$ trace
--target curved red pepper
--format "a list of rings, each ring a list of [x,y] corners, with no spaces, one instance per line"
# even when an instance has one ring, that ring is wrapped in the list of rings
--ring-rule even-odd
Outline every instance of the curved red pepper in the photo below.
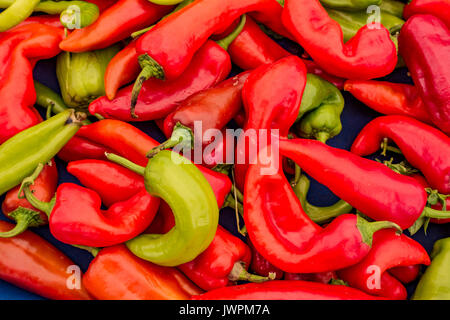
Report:
[[[74,266],[74,262],[48,242],[30,231],[25,232],[12,238],[4,239],[0,239],[0,278],[17,286],[24,289],[50,299],[67,300],[89,300],[91,299],[83,285],[78,289],[71,289],[67,286],[67,282],[69,275],[68,268]],[[0,221],[0,231],[5,232],[12,229],[13,225],[4,221]]]
[[[137,257],[128,250],[125,245],[117,245],[100,250],[95,259],[91,262],[87,271],[83,277],[83,284],[95,298],[105,300],[186,300],[192,295],[203,292],[191,282],[179,271],[175,268],[164,267],[153,264]]]
[[[131,100],[131,94],[133,85],[120,90],[114,100],[109,100],[105,97],[101,97],[91,103],[89,109],[91,114],[98,113],[107,118],[113,118],[125,121],[147,121],[165,117],[171,112],[176,109],[180,102],[197,92],[210,88],[225,79],[228,75],[231,69],[231,62],[228,53],[216,43],[212,41],[207,41],[197,52],[182,76],[172,81],[165,81],[157,79],[150,79],[144,83],[136,107],[135,112],[138,118],[133,118],[130,113],[129,105]]]
[[[411,165],[421,171],[431,186],[440,192],[446,194],[450,194],[450,138],[440,131],[412,118],[404,116],[385,116],[376,118],[363,128],[353,143],[351,152],[361,156],[369,155],[380,149],[380,144],[384,138],[388,138],[395,142]]]
[[[386,82],[387,81],[361,80],[349,80],[345,82],[344,90],[349,92],[357,99],[376,111],[386,115],[403,115],[412,117],[428,124],[432,124],[431,118],[424,105],[418,91],[415,86],[407,84]]]
[[[320,183],[325,185],[336,195],[364,214],[375,220],[386,220],[394,222],[404,229],[409,228],[421,215],[427,203],[427,194],[422,185],[413,178],[396,173],[383,164],[360,157],[348,151],[331,147],[317,141],[301,139],[289,140],[281,139],[280,144],[280,149],[283,155],[291,159],[299,165],[303,170]],[[327,172],[326,176],[322,172]]]
[[[106,159],[105,154],[111,152],[111,149],[105,147],[98,144],[77,136],[74,136],[60,151],[57,155],[60,159],[66,162],[87,159]]]
[[[332,75],[348,79],[370,79],[385,76],[393,71],[397,63],[397,52],[395,44],[391,41],[389,31],[381,25],[371,29],[369,25],[362,27],[354,37],[344,44],[342,30],[339,24],[330,18],[318,0],[286,0],[283,11],[282,20],[288,30],[319,66]]]
[[[207,249],[193,261],[178,266],[179,269],[201,288],[207,291],[227,286],[232,283],[233,277],[238,275],[232,275],[233,267],[240,266],[239,270],[245,270],[249,265],[251,257],[250,250],[246,244],[219,225],[213,241]]]
[[[450,11],[450,2],[447,0],[411,0],[405,7],[403,13],[404,18],[408,19],[414,15],[419,14],[430,14],[435,16],[442,20],[447,26],[450,30],[450,18],[448,14]]]
[[[361,291],[342,285],[331,285],[313,282],[303,281],[282,281],[278,280],[257,284],[254,283],[228,287],[210,291],[206,293],[192,298],[194,300],[375,300],[380,298],[368,295]]]
[[[419,276],[420,270],[420,265],[410,265],[412,266],[408,266],[402,267],[404,266],[394,267],[389,269],[388,272],[397,279],[404,284],[406,284],[410,283],[415,280]]]
[[[243,191],[245,175],[247,168],[247,163],[253,159],[250,159],[243,164],[242,158],[247,160],[249,153],[245,141],[246,141],[245,132],[250,129],[256,130],[258,134],[260,129],[278,129],[281,137],[287,137],[290,128],[294,123],[298,115],[301,100],[306,83],[306,69],[301,59],[295,56],[290,56],[279,60],[272,64],[262,66],[252,72],[244,86],[242,94],[246,116],[246,121],[244,127],[244,135],[239,140],[236,151],[237,157],[235,168],[235,175],[237,186]],[[250,144],[257,144],[257,141],[249,141]]]
[[[415,15],[409,19],[402,28],[399,37],[399,51],[403,58],[434,124],[448,135],[450,135],[450,89],[450,71],[447,63],[450,59],[450,29],[440,20],[434,16],[430,15]]]
[[[38,123],[42,120],[39,114],[33,107],[36,97],[33,80],[32,72],[34,65],[38,60],[51,58],[55,56],[60,52],[59,45],[64,33],[62,28],[57,28],[37,23],[32,23],[15,28],[0,35],[0,100],[2,104],[0,108],[0,144],[4,142],[14,135]]]
[[[75,30],[65,39],[61,42],[60,47],[62,50],[72,52],[81,52],[102,49],[128,37],[134,32],[150,25],[158,20],[170,11],[174,7],[157,5],[152,3],[147,0],[120,0],[104,11],[94,23],[84,28]]]
[[[99,195],[95,192],[91,190],[72,183],[63,183],[58,188],[56,195],[56,202],[51,212],[49,220],[50,231],[55,238],[65,243],[95,247],[104,247],[122,243],[135,237],[144,231],[151,223],[157,211],[159,204],[159,198],[153,197],[144,189],[127,200],[122,202],[118,202],[113,205],[106,211],[101,210],[101,200]]]
[[[406,290],[399,282],[394,279],[385,280],[391,275],[385,274],[390,268],[401,266],[422,265],[430,265],[430,259],[425,249],[419,243],[404,235],[398,235],[391,230],[381,230],[374,235],[372,248],[368,255],[359,263],[350,267],[338,271],[339,278],[345,281],[351,286],[359,289],[369,294],[384,297],[391,299],[398,299],[402,300],[407,298],[407,294]],[[397,290],[399,285],[402,290]]]

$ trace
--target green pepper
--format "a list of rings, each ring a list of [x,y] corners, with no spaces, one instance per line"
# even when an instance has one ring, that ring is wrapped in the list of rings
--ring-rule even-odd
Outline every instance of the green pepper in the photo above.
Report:
[[[382,11],[395,16],[399,18],[403,18],[403,12],[405,5],[405,4],[399,1],[391,0],[383,0],[380,6],[381,11]]]
[[[75,134],[81,126],[81,122],[86,115],[76,113],[71,108],[41,123],[27,129],[15,135],[1,145],[0,146],[0,195],[21,183],[21,181],[32,173],[39,164],[49,162]]]
[[[337,201],[336,203],[330,206],[325,207],[321,207],[315,206],[311,204],[307,201],[307,196],[310,186],[310,181],[305,175],[301,174],[293,184],[293,189],[295,193],[299,199],[303,209],[311,219],[315,222],[320,224],[327,222],[332,219],[338,216],[343,214],[350,213],[352,209],[352,206],[346,202],[342,200]],[[298,167],[295,168],[298,170]]]
[[[70,107],[75,108],[87,108],[91,101],[99,97],[105,95],[104,80],[105,71],[111,59],[121,50],[118,44],[108,48],[87,52],[76,53],[64,52],[57,56],[56,73],[61,90],[61,94],[65,103]]]
[[[209,246],[215,235],[218,224],[219,209],[212,188],[201,172],[192,162],[175,152],[164,150],[152,157],[145,168],[137,165],[119,156],[112,154],[107,154],[108,159],[124,166],[144,176],[145,185],[147,190],[150,194],[161,198],[171,207],[175,220],[175,227],[165,234],[143,234],[125,243],[130,251],[140,258],[162,266],[176,266],[193,260]]]
[[[150,2],[160,5],[173,5],[178,4],[184,1],[182,0],[149,0]]]
[[[3,32],[17,25],[23,21],[32,14],[35,7],[39,4],[40,0],[13,0],[15,1],[10,1],[8,5],[3,8],[7,8],[0,14],[0,32]]]
[[[344,107],[344,99],[340,91],[334,85],[323,79],[313,74],[307,74],[307,81],[303,95],[299,113],[295,127],[295,130],[298,135],[307,138],[314,138],[325,143],[329,139],[339,134],[342,129],[342,125],[340,117]]]
[[[324,7],[343,10],[348,11],[355,11],[366,10],[369,6],[374,5],[375,5],[379,6],[382,2],[382,0],[320,0],[320,1]]]
[[[345,12],[331,9],[327,9],[329,16],[334,20],[339,23],[342,29],[344,37],[344,42],[348,41],[351,38],[357,33],[360,28],[366,25],[371,14],[364,11],[358,12]],[[399,18],[394,15],[381,11],[380,14],[380,23],[390,31],[391,35],[395,35],[399,30],[405,21]]]
[[[430,256],[432,260],[430,264],[421,278],[412,297],[413,300],[450,300],[450,238],[444,238],[435,242]]]

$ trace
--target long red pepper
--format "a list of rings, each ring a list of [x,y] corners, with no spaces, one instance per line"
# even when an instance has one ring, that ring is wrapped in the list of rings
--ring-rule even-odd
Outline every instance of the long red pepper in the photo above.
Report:
[[[420,270],[420,265],[412,265],[410,266],[404,266],[394,267],[388,270],[389,273],[397,279],[404,284],[406,284],[410,283],[415,280],[419,276]]]
[[[409,116],[426,123],[432,124],[431,118],[425,107],[416,87],[412,85],[399,83],[394,83],[385,81],[365,80],[349,80],[345,82],[344,90],[349,92],[357,99],[376,111],[386,115],[402,115]]]
[[[80,137],[74,136],[60,151],[57,157],[66,162],[87,159],[106,159],[105,154],[112,152],[112,150],[101,145]]]
[[[322,228],[313,222],[304,211],[299,200],[285,176],[280,165],[275,173],[266,170],[275,171],[277,159],[280,155],[273,151],[267,157],[266,165],[259,162],[249,166],[245,182],[245,189],[253,191],[244,193],[244,218],[249,237],[257,250],[272,264],[284,271],[292,273],[310,273],[332,271],[350,266],[362,260],[369,252],[371,245],[373,232],[383,228],[401,228],[389,221],[382,221],[370,223],[361,218],[351,214],[345,214],[338,217],[329,224],[326,228]],[[280,152],[297,162],[299,157],[292,157],[281,144],[282,140],[280,144]],[[268,150],[262,150],[259,155],[266,154]],[[308,148],[308,153],[312,153]]]
[[[153,264],[137,257],[128,250],[125,245],[118,245],[103,249],[96,255],[95,259],[91,262],[87,271],[83,277],[83,283],[91,295],[98,299],[105,300],[184,300],[189,299],[191,295],[200,294],[202,291],[191,282],[179,271],[175,268],[164,267]]]
[[[449,29],[450,27],[450,18],[448,14],[450,11],[450,2],[447,0],[411,0],[405,7],[403,13],[404,18],[408,19],[414,15],[419,14],[430,14],[435,16],[442,20],[446,24]]]
[[[372,300],[380,298],[369,295],[359,290],[342,285],[331,285],[313,282],[303,281],[282,281],[278,280],[257,284],[246,284],[213,290],[201,295],[193,297],[193,300]]]
[[[278,129],[280,136],[285,137],[288,135],[290,127],[293,125],[298,115],[301,100],[306,83],[306,69],[301,59],[295,56],[290,56],[279,60],[272,64],[264,65],[253,71],[247,80],[243,88],[242,96],[246,115],[246,121],[244,127],[244,133],[239,139],[236,152],[235,176],[237,185],[242,191],[244,186],[245,173],[247,169],[247,164],[251,162],[249,149],[245,142],[247,140],[245,132],[255,132],[258,136],[262,129]],[[258,145],[256,141],[252,141],[253,137],[249,136],[249,146]]]
[[[66,38],[61,42],[60,47],[63,51],[76,52],[90,51],[105,48],[113,44],[130,36],[133,32],[141,29],[157,21],[172,9],[172,6],[163,6],[154,4],[146,0],[120,0],[104,11],[94,23],[84,28],[75,30]]]
[[[402,300],[407,298],[407,294],[406,290],[399,282],[394,279],[387,279],[392,276],[386,273],[390,268],[401,266],[422,265],[430,265],[430,259],[425,249],[419,243],[404,235],[398,235],[391,230],[381,230],[374,235],[372,248],[368,255],[359,263],[347,268],[338,271],[339,278],[345,281],[352,287],[357,288],[369,294],[383,297],[391,299],[398,299]]]
[[[360,157],[346,150],[334,148],[313,140],[298,139],[292,140],[280,139],[280,150],[282,155],[291,159],[299,165],[303,170],[320,183],[325,185],[336,195],[364,214],[375,220],[386,220],[394,222],[404,229],[409,228],[423,214],[432,217],[439,214],[427,207],[427,194],[422,185],[413,178],[396,173],[383,164]],[[327,172],[326,176],[322,172]]]
[[[342,30],[339,24],[330,18],[318,0],[286,0],[283,11],[282,20],[287,29],[320,67],[330,74],[349,79],[370,79],[385,76],[393,71],[397,62],[397,52],[395,44],[391,41],[389,31],[381,25],[376,28],[372,28],[368,25],[362,27],[354,37],[344,44]]]
[[[101,97],[91,103],[89,109],[91,114],[97,113],[107,118],[112,118],[127,121],[147,121],[165,117],[176,108],[178,104],[194,93],[208,88],[224,80],[228,75],[231,69],[231,62],[228,53],[216,43],[212,41],[207,41],[197,52],[189,65],[181,77],[171,81],[164,81],[157,79],[150,79],[144,83],[141,92],[140,97],[136,105],[135,112],[138,118],[131,117],[129,106],[131,99],[132,85],[120,90],[112,101],[105,97]],[[105,80],[105,86],[109,87],[108,80]],[[114,88],[110,90],[114,93]]]
[[[34,65],[38,60],[51,58],[55,56],[60,52],[59,44],[63,37],[63,29],[49,26],[37,23],[31,23],[0,34],[0,100],[3,104],[0,108],[0,144],[4,142],[17,133],[38,123],[42,120],[38,113],[33,107],[36,97],[33,80],[32,72]]]
[[[440,131],[421,122],[412,118],[404,116],[383,116],[373,120],[363,128],[353,143],[351,152],[361,156],[369,155],[380,149],[380,145],[384,138],[388,138],[395,142],[410,164],[421,171],[431,186],[440,192],[446,194],[450,194],[450,138]]]
[[[450,29],[440,20],[434,16],[430,15],[415,15],[409,19],[402,28],[399,37],[399,51],[403,58],[407,66],[412,78],[429,113],[434,124],[449,136],[450,134],[450,89],[450,71],[446,62],[450,60]]]
[[[275,31],[281,34],[286,34],[280,18],[282,10],[281,5],[275,0],[230,0],[225,3],[219,0],[197,0],[159,22],[155,27],[139,38],[136,44],[137,51],[140,56],[140,64],[144,68],[136,82],[131,102],[131,108],[136,104],[140,88],[144,80],[153,77],[170,80],[178,77],[187,68],[195,53],[206,41],[212,34],[224,31],[236,19],[243,14],[253,11],[255,19],[267,25]],[[191,21],[196,21],[194,26]]]
[[[48,220],[47,216],[44,212],[37,210],[24,198],[19,198],[20,185],[7,192],[1,208],[4,215],[11,219],[15,220],[17,224],[13,229],[4,233],[0,233],[0,237],[11,237],[23,232],[25,230],[30,226],[38,226],[47,224]],[[30,188],[31,190],[38,199],[44,202],[49,202],[53,197],[57,187],[58,177],[58,172],[55,162],[52,160],[50,165],[45,165],[41,173]]]
[[[95,4],[99,9],[100,13],[101,13],[119,1],[117,0],[86,0],[87,2]]]
[[[70,274],[70,267],[76,265],[70,259],[52,245],[37,235],[29,231],[25,232],[13,238],[4,239],[0,239],[0,278],[17,286],[24,289],[50,299],[67,300],[87,300],[91,299],[85,288],[82,286],[72,289],[67,285]],[[0,220],[0,231],[5,232],[13,228],[12,224]]]

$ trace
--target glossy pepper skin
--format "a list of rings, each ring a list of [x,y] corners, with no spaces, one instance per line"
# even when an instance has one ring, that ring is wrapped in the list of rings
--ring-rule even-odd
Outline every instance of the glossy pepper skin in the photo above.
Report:
[[[422,185],[413,178],[396,173],[383,164],[363,158],[345,150],[330,147],[318,141],[301,139],[287,140],[281,139],[280,144],[280,150],[282,154],[297,163],[303,170],[320,183],[325,185],[337,196],[347,202],[355,208],[375,220],[386,220],[395,222],[403,229],[409,228],[421,215],[427,203],[427,195]],[[325,170],[327,175],[322,175]],[[358,190],[357,194],[353,190]]]
[[[384,76],[392,72],[397,64],[397,53],[395,44],[391,41],[389,31],[382,26],[376,29],[370,29],[367,25],[361,28],[353,38],[344,44],[342,31],[338,23],[331,19],[318,0],[286,0],[282,17],[283,23],[296,40],[309,54],[315,62],[327,72],[336,76],[349,79],[369,79]],[[324,37],[328,41],[321,41]]]
[[[0,108],[0,144],[21,131],[41,122],[41,117],[33,107],[36,98],[33,81],[32,71],[36,62],[42,59],[47,59],[55,56],[60,52],[59,44],[63,37],[63,29],[36,23],[21,26],[1,34],[0,59],[2,62],[0,66],[0,98],[3,102]]]
[[[185,300],[189,299],[191,295],[203,292],[197,287],[175,268],[161,267],[139,258],[134,255],[127,249],[125,245],[118,245],[107,248],[101,250],[90,264],[88,269],[83,278],[83,283],[93,297],[102,300]]]
[[[126,121],[146,121],[153,120],[165,117],[171,112],[177,108],[178,104],[193,94],[199,91],[204,90],[224,80],[228,75],[231,69],[231,62],[229,56],[226,51],[213,41],[208,41],[197,51],[190,64],[180,77],[171,81],[165,81],[157,79],[149,79],[143,85],[136,107],[135,112],[138,118],[133,118],[130,114],[129,106],[131,99],[132,85],[118,91],[114,99],[110,100],[105,97],[101,97],[91,103],[89,109],[91,114],[98,113],[107,118],[111,118]],[[108,86],[108,79],[105,83],[106,89]]]
[[[450,132],[450,89],[450,71],[446,62],[450,60],[450,29],[439,19],[431,15],[417,15],[409,19],[401,30],[399,38],[399,49],[400,53],[404,59],[412,78],[429,113],[434,124],[449,136]]]
[[[394,267],[388,270],[389,273],[397,279],[404,284],[406,284],[410,283],[415,280],[419,276],[420,270],[420,265],[409,265],[411,266],[402,267],[402,266],[398,267]]]
[[[105,153],[111,152],[111,149],[105,147],[98,144],[77,136],[75,136],[69,140],[67,144],[58,152],[57,157],[66,162],[87,159],[106,159]]]
[[[431,118],[425,107],[416,87],[412,85],[399,83],[394,83],[385,81],[365,80],[347,80],[344,86],[344,90],[349,92],[356,98],[372,109],[380,113],[387,115],[402,115],[409,116],[428,124],[432,124]]]
[[[237,146],[236,155],[235,176],[237,185],[240,190],[244,190],[244,184],[245,174],[248,166],[247,164],[251,162],[249,148],[246,144],[253,145],[258,145],[256,141],[251,141],[260,138],[249,136],[248,139],[245,135],[248,130],[273,129],[278,129],[281,137],[287,137],[290,128],[296,120],[299,112],[300,104],[306,83],[306,69],[302,61],[297,56],[290,56],[279,60],[271,64],[264,65],[253,71],[247,80],[243,88],[242,95],[246,117],[246,121],[244,125],[244,134],[239,137]]]
[[[30,231],[25,232],[13,238],[7,239],[0,239],[0,278],[17,286],[49,299],[68,300],[89,300],[91,299],[83,285],[80,289],[71,290],[67,287],[68,274],[67,269],[75,264],[70,259],[48,242]],[[14,225],[0,220],[0,231],[5,232],[11,229]]]
[[[431,186],[433,188],[444,194],[450,194],[450,138],[440,131],[434,128],[412,118],[404,116],[384,116],[372,120],[359,134],[352,145],[351,152],[361,156],[369,155],[380,149],[380,144],[384,138],[388,138],[396,143],[410,164],[421,171]]]
[[[450,27],[450,19],[447,12],[450,12],[450,5],[449,1],[445,0],[411,0],[405,7],[403,13],[404,18],[407,19],[411,18],[413,15],[422,14],[430,14],[435,16],[442,20],[446,24],[449,29]]]
[[[20,186],[17,186],[9,191],[8,191],[2,204],[2,211],[5,216],[16,221],[16,226],[11,230],[5,233],[0,233],[0,237],[11,237],[21,233],[26,230],[30,226],[40,226],[48,223],[47,215],[43,211],[38,211],[24,198],[19,198],[19,194]],[[49,202],[53,197],[57,187],[58,177],[58,173],[55,162],[51,160],[50,164],[45,165],[44,169],[34,182],[30,189],[38,199],[44,202]]]
[[[161,6],[153,4],[146,0],[120,0],[104,11],[95,23],[87,27],[73,31],[70,35],[61,42],[60,47],[62,50],[72,52],[81,52],[102,49],[128,37],[134,32],[143,28],[158,20],[171,10],[172,6]]]
[[[407,292],[403,285],[386,272],[391,268],[400,266],[429,265],[430,261],[429,257],[425,249],[417,242],[405,235],[397,235],[393,230],[381,230],[374,235],[372,248],[368,255],[362,261],[357,264],[338,271],[339,278],[347,282],[350,286],[361,290],[369,294],[397,300],[403,300],[407,298]]]
[[[216,234],[213,241],[205,251],[192,261],[178,266],[180,270],[201,288],[207,291],[231,285],[234,281],[239,279],[239,275],[231,274],[236,265],[245,270],[249,266],[251,257],[250,248],[241,240],[234,236],[221,226],[218,226]]]
[[[258,163],[249,166],[245,182],[245,189],[253,191],[244,193],[244,219],[248,234],[255,248],[271,263],[285,272],[294,273],[311,273],[333,271],[350,266],[362,260],[370,250],[373,233],[381,228],[399,227],[390,222],[384,221],[371,224],[360,217],[350,214],[341,215],[332,221],[326,228],[322,228],[311,220],[303,210],[299,201],[280,168],[274,173],[269,174],[263,170],[269,169],[276,170],[276,158],[280,156],[273,151],[264,164]],[[297,159],[283,153],[286,149],[282,147],[280,140],[280,152],[297,162]],[[273,189],[279,191],[274,193]],[[267,152],[263,150],[263,155]]]
[[[80,127],[82,119],[79,114],[75,114],[73,110],[69,109],[45,121],[23,131],[17,134],[2,144],[0,146],[0,195],[20,184],[22,180],[31,174],[39,164],[44,164],[50,161],[59,151],[76,133]],[[20,154],[19,158],[16,156]]]
[[[448,271],[450,260],[450,238],[444,238],[435,242],[430,256],[432,260],[431,263],[425,271],[420,280],[412,297],[413,300],[446,300],[450,299],[450,289],[449,291],[450,282],[448,278]]]
[[[256,284],[254,283],[227,287],[210,291],[204,294],[193,297],[193,300],[375,300],[380,298],[368,295],[362,291],[341,285],[331,285],[313,282],[303,281],[290,281],[286,280],[282,281],[279,280]]]
[[[274,280],[278,280],[284,277],[284,272],[278,268],[274,266],[261,255],[256,249],[251,242],[251,240],[247,237],[247,243],[251,251],[251,260],[250,269],[257,274],[263,276],[269,276],[270,273],[275,274]]]

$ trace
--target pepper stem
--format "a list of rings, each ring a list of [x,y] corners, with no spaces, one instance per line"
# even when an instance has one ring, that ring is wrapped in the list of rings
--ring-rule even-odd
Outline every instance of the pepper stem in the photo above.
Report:
[[[120,156],[112,153],[105,153],[106,158],[112,162],[116,163],[138,174],[139,175],[143,176],[145,172],[145,167],[140,166],[123,157]]]
[[[131,99],[131,107],[130,111],[132,117],[136,119],[138,117],[135,113],[135,108],[138,98],[141,89],[144,82],[149,79],[153,77],[159,79],[164,79],[165,77],[164,71],[162,67],[152,58],[148,54],[144,54],[139,56],[138,60],[142,70],[135,82],[132,92]]]
[[[71,245],[74,247],[87,251],[93,255],[95,257],[96,257],[98,253],[99,253],[101,249],[96,247],[92,247],[80,245]]]
[[[450,217],[450,211],[441,210],[437,210],[429,207],[425,207],[423,211],[422,215],[429,218],[440,219],[449,219]]]
[[[326,143],[330,137],[330,134],[326,132],[322,131],[320,131],[315,134],[315,138],[319,141],[325,144],[326,144]]]
[[[18,235],[22,233],[28,229],[28,227],[35,227],[43,225],[45,223],[40,216],[39,212],[22,207],[18,207],[17,209],[7,215],[17,222],[14,228],[6,232],[0,232],[0,238],[10,238]]]
[[[228,277],[230,281],[247,281],[251,282],[260,283],[265,282],[270,280],[274,280],[276,275],[273,273],[269,273],[268,277],[261,276],[249,273],[244,267],[244,264],[241,262],[236,262],[233,267]]]
[[[386,156],[386,152],[388,151],[393,152],[398,154],[402,154],[402,151],[399,149],[388,145],[388,139],[386,138],[384,138],[381,144],[382,153],[380,153],[384,156]]]
[[[175,126],[172,133],[171,137],[167,140],[147,153],[147,158],[151,158],[153,157],[163,150],[172,148],[178,145],[183,144],[184,147],[192,149],[194,145],[194,135],[191,129],[185,126],[178,122]]]
[[[361,234],[363,242],[372,247],[373,235],[374,233],[382,229],[393,228],[397,230],[397,234],[402,234],[402,228],[393,222],[389,221],[381,221],[369,222],[357,214],[357,227]]]
[[[245,14],[241,16],[240,22],[236,28],[228,35],[224,38],[216,41],[216,43],[220,46],[226,51],[231,44],[239,35],[242,31],[245,25],[246,21],[246,16]]]

